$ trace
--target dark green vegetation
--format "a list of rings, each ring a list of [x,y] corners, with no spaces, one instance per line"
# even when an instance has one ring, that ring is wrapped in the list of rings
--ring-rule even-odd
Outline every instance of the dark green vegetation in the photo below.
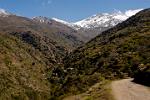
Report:
[[[53,72],[58,74],[56,75],[58,76],[53,76],[51,79],[52,82],[56,82],[56,83],[60,82],[61,84],[58,89],[60,91],[55,93],[56,97],[57,95],[70,94],[77,94],[85,91],[91,86],[98,82],[101,82],[105,80],[110,80],[128,77],[132,77],[136,74],[134,73],[139,73],[139,67],[140,65],[147,66],[147,67],[143,73],[147,73],[141,77],[139,78],[144,78],[144,77],[149,80],[149,73],[150,55],[150,41],[149,43],[150,37],[150,9],[145,9],[147,10],[144,10],[132,17],[120,24],[104,32],[100,35],[93,39],[84,46],[77,49],[69,55],[64,59],[64,67],[62,72],[62,69],[58,68]]]
[[[143,64],[139,66],[139,70],[135,73],[134,78],[134,82],[135,82],[145,85],[150,86],[150,65],[143,65]]]

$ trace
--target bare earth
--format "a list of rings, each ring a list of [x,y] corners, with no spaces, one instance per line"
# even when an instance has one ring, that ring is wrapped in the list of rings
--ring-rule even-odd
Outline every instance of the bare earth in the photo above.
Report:
[[[121,80],[112,82],[112,93],[114,96],[115,100],[150,100],[150,91],[148,87],[134,83],[134,82],[131,81],[134,79],[125,79]]]

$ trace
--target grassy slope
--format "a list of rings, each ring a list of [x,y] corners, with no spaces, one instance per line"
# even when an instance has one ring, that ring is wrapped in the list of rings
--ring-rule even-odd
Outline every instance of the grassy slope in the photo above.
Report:
[[[72,53],[64,59],[64,73],[59,67],[54,73],[60,74],[60,78],[58,79],[54,78],[57,76],[52,77],[51,80],[54,81],[55,79],[61,83],[60,87],[60,93],[57,92],[56,95],[61,95],[65,93],[73,94],[80,93],[87,90],[89,87],[98,82],[102,81],[106,79],[112,79],[121,78],[129,76],[132,77],[138,70],[138,66],[142,64],[146,65],[150,63],[150,41],[149,43],[150,37],[150,9],[146,9],[124,22],[111,29],[104,32],[100,35],[92,40],[84,46],[79,48]]]
[[[63,100],[77,100],[75,99],[84,100],[114,100],[112,93],[111,86],[110,84],[112,83],[109,81],[102,81],[104,82],[97,83],[92,86],[85,92],[84,93],[72,96],[65,97]]]
[[[31,99],[38,100],[42,100],[50,98],[50,85],[46,78],[45,69],[46,69],[46,65],[44,61],[43,55],[39,51],[34,49],[34,48],[18,39],[15,37],[5,34],[0,33],[0,99],[3,100],[13,99],[22,100],[27,100]]]

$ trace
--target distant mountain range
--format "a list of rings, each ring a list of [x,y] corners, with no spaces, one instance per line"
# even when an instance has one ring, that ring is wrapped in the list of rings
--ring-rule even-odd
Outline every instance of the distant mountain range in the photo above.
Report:
[[[115,13],[107,13],[97,14],[90,17],[77,22],[72,23],[56,18],[50,18],[52,19],[45,17],[40,16],[38,17],[37,17],[32,18],[40,21],[38,22],[45,23],[49,22],[49,20],[54,20],[61,23],[66,25],[77,30],[84,28],[82,29],[92,29],[96,28],[100,27],[98,28],[103,27],[101,28],[106,27],[110,27],[114,26],[119,23],[134,15],[138,12],[142,10],[143,9],[138,9],[134,10],[128,10],[124,12],[118,11],[113,12]]]
[[[114,26],[119,23],[134,15],[138,12],[142,10],[143,9],[138,9],[134,10],[128,10],[124,12],[118,11],[116,11],[112,13],[103,13],[94,15],[90,17],[77,22],[71,23],[55,18],[51,18],[56,21],[64,24],[69,26],[70,27],[71,27],[78,30],[79,29],[83,28],[86,29],[91,29],[99,27],[110,27]]]
[[[46,23],[50,21],[50,20],[54,20],[68,26],[69,27],[70,27],[80,32],[81,34],[82,32],[83,37],[87,39],[85,40],[88,41],[92,38],[93,38],[99,34],[103,31],[104,31],[118,24],[119,23],[120,23],[130,17],[134,15],[138,12],[142,10],[143,9],[138,9],[134,10],[128,10],[124,12],[118,11],[116,11],[112,13],[107,13],[97,14],[90,17],[77,22],[72,23],[61,20],[62,19],[52,18],[51,19],[44,17],[34,17],[33,19],[39,20],[39,22],[44,23]]]
[[[32,19],[16,15],[4,10],[5,9],[0,9],[0,26],[1,24],[0,30],[1,32],[14,33],[22,32],[22,33],[31,34],[36,36],[36,39],[39,35],[39,40],[41,40],[38,44],[43,41],[46,47],[49,48],[48,52],[52,51],[51,52],[52,55],[56,53],[55,57],[56,55],[59,59],[60,54],[62,56],[65,54],[61,51],[69,52],[81,45],[90,40],[99,34],[103,31],[112,27],[121,22],[125,20],[129,17],[135,14],[141,10],[143,9],[131,10],[129,10],[125,12],[124,13],[119,11],[114,13],[108,14],[109,13],[98,14],[80,21],[79,22],[71,23],[55,18],[42,17],[42,16],[32,18]],[[56,59],[58,59],[53,56],[51,56],[54,60]],[[43,38],[47,38],[45,40],[41,39]],[[54,50],[57,48],[59,48],[59,50]],[[48,43],[51,41],[52,44]],[[19,36],[23,38],[23,37],[19,35]],[[50,44],[50,48],[49,46]]]
[[[118,11],[116,11],[112,13],[105,13],[97,14],[82,20],[77,22],[69,22],[56,18],[50,18],[42,16],[37,17],[33,17],[33,20],[37,20],[42,23],[47,23],[51,21],[52,20],[59,22],[68,26],[77,30],[82,29],[82,28],[85,29],[91,29],[99,27],[107,27],[114,26],[119,23],[134,15],[138,12],[142,10],[143,9],[137,9],[135,10],[128,10],[124,12]],[[13,14],[3,9],[0,9],[0,16],[4,16],[13,15]]]
[[[110,27],[114,26],[130,17],[134,15],[138,12],[142,10],[143,9],[138,9],[136,10],[129,10],[124,12],[118,11],[116,11],[112,13],[105,13],[93,15],[92,17],[87,18],[75,23],[72,23],[86,29],[90,29],[100,27]]]

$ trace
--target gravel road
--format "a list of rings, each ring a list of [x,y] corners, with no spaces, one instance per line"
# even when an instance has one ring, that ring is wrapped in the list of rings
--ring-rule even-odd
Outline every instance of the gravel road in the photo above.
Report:
[[[112,82],[112,94],[113,94],[115,99],[118,100],[150,100],[150,89],[148,87],[138,84],[137,84],[131,81],[134,79],[124,79],[122,80]]]

